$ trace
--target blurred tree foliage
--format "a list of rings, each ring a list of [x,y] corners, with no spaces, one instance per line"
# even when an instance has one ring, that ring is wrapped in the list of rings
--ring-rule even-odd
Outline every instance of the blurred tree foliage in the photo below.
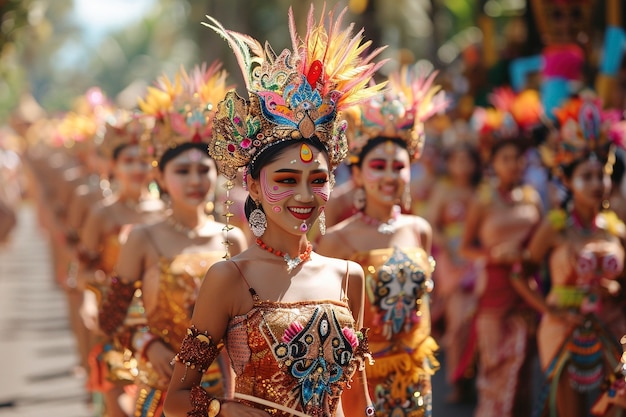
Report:
[[[72,98],[83,93],[91,86],[97,85],[126,108],[134,106],[138,95],[161,73],[173,74],[180,65],[187,66],[220,58],[241,92],[242,78],[234,58],[225,41],[211,30],[201,25],[207,14],[215,17],[227,28],[246,33],[262,41],[267,40],[278,50],[290,46],[287,24],[287,8],[293,7],[299,31],[304,31],[308,9],[313,2],[318,17],[325,2],[327,9],[350,6],[346,21],[355,21],[357,30],[365,26],[365,38],[373,40],[373,46],[389,45],[384,55],[393,61],[382,69],[386,73],[401,63],[425,59],[450,71],[465,71],[468,64],[485,62],[482,48],[486,44],[482,34],[487,33],[492,47],[499,54],[496,58],[533,53],[529,46],[540,47],[525,0],[386,0],[154,0],[154,6],[145,17],[138,22],[113,32],[98,45],[92,45],[89,53],[78,62],[66,62],[67,52],[85,47],[79,25],[71,19],[73,0],[0,0],[0,122],[14,108],[21,92],[30,91],[45,108],[54,111],[70,108]],[[517,21],[517,30],[509,30],[511,21]]]

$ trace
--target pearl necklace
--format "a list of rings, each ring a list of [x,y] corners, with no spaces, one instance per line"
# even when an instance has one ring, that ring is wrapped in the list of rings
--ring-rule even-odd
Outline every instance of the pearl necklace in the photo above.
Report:
[[[273,248],[267,245],[259,238],[257,238],[256,243],[259,247],[268,252],[282,258],[286,262],[287,266],[287,272],[290,272],[303,262],[309,260],[312,250],[312,244],[308,241],[305,251],[294,258],[291,258],[289,254]]]
[[[392,217],[385,222],[370,216],[366,214],[362,211],[359,211],[356,215],[359,219],[368,225],[376,227],[378,232],[385,235],[391,234],[395,232],[397,226],[395,224],[400,214],[401,210],[399,206],[394,205],[393,210]]]
[[[190,239],[194,239],[200,236],[199,235],[198,229],[205,224],[203,223],[195,228],[191,228],[179,222],[171,215],[166,218],[166,223],[172,227],[175,231],[181,233],[185,235]]]

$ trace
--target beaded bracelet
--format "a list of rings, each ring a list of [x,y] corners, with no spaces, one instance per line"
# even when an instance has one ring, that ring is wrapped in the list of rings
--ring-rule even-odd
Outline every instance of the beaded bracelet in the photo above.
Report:
[[[179,362],[185,365],[185,375],[182,377],[181,382],[185,379],[188,368],[194,369],[201,373],[205,372],[213,361],[217,358],[223,346],[223,342],[215,343],[206,331],[201,332],[192,325],[187,331],[187,336],[183,339],[179,353],[174,357],[173,361]]]

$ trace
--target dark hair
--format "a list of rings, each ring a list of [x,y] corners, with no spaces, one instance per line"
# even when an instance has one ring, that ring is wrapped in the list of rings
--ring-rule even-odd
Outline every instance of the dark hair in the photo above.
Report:
[[[204,143],[198,143],[186,142],[173,148],[166,150],[158,162],[159,171],[163,172],[166,164],[173,159],[182,153],[190,149],[197,149],[207,154],[208,156],[208,144]]]
[[[260,152],[246,168],[248,177],[257,180],[260,178],[261,169],[265,166],[277,160],[287,148],[295,144],[300,144],[305,143],[328,155],[326,148],[320,140],[315,136],[308,139],[294,140],[287,140],[279,142],[274,145],[267,146],[263,149]],[[249,219],[250,214],[257,206],[252,197],[248,194],[244,206],[244,211],[247,219]],[[262,205],[258,207],[263,211]]]
[[[361,168],[364,157],[370,152],[377,146],[388,141],[390,141],[398,145],[406,150],[407,148],[406,142],[401,139],[397,137],[392,137],[378,136],[374,138],[369,140],[366,144],[361,150],[358,156],[358,161],[356,165]]]
[[[117,161],[123,149],[130,145],[126,144],[123,144],[121,145],[120,145],[113,149],[112,156],[113,161]]]
[[[454,153],[459,152],[466,152],[474,164],[474,170],[470,178],[470,182],[473,187],[477,186],[481,182],[482,178],[482,169],[481,158],[477,148],[467,143],[461,143],[445,150],[443,156],[445,162],[447,163]]]
[[[508,145],[512,145],[516,147],[519,151],[520,155],[523,154],[527,147],[528,146],[527,141],[519,138],[506,138],[504,139],[494,139],[494,143],[490,151],[490,161],[493,161],[497,153]]]

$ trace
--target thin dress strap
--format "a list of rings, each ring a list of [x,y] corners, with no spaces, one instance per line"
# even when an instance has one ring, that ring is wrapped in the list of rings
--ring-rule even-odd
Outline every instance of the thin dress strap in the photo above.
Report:
[[[349,272],[349,263],[350,262],[346,261],[346,271],[344,279],[345,280],[345,284],[343,289],[343,293],[341,297],[341,301],[346,303],[347,305],[349,300],[348,295]]]
[[[254,302],[259,302],[260,298],[254,289],[254,288],[251,287],[238,264],[234,261],[230,260],[239,272],[240,275],[246,284]]]

